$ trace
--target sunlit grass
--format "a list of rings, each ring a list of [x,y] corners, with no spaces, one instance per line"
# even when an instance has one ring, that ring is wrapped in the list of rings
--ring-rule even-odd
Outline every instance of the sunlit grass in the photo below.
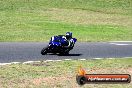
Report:
[[[121,0],[119,1],[117,0],[86,0],[36,0],[38,1],[33,0],[3,0],[5,1],[0,1],[0,41],[48,41],[52,35],[64,34],[68,31],[72,31],[73,32],[73,36],[77,38],[79,42],[80,41],[108,41],[117,40],[115,41],[122,40],[132,40],[132,16],[131,12],[132,12],[131,0],[125,0],[127,1]]]
[[[0,66],[0,87],[3,88],[9,87],[12,88],[20,88],[18,87],[25,88],[25,87],[32,88],[32,87],[39,88],[51,88],[55,87],[60,88],[68,87],[69,88],[74,87],[79,88],[79,86],[76,82],[76,76],[78,69],[78,68],[80,65],[85,69],[88,74],[128,74],[132,75],[132,59],[126,59],[118,58],[114,59],[109,59],[105,58],[107,59],[97,60],[92,60],[81,61],[75,60],[69,61],[51,62],[45,62],[43,61],[34,63],[26,64],[14,64],[10,65]],[[129,84],[91,84],[87,84],[82,87],[83,88],[91,87],[102,88],[110,88],[112,87],[117,88],[115,87],[125,88],[123,87],[131,88],[132,84],[131,83]]]

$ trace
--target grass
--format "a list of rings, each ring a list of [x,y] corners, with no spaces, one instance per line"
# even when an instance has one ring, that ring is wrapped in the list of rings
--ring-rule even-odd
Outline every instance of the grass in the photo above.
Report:
[[[0,2],[0,41],[47,41],[51,38],[50,37],[54,35],[63,34],[68,31],[72,31],[73,32],[73,36],[77,38],[79,42],[80,41],[114,41],[127,40],[131,41],[132,39],[132,8],[132,1],[130,0],[106,0],[54,0],[36,0],[38,1],[32,0],[3,0],[1,1]]]
[[[111,74],[109,73],[116,74],[128,74],[132,75],[132,59],[124,59],[118,58],[120,59],[115,58],[117,59],[111,59],[93,60],[80,61],[74,60],[70,61],[52,62],[43,62],[45,61],[35,63],[25,64],[14,64],[10,65],[0,66],[0,87],[3,88],[9,88],[7,87],[14,88],[53,88],[53,87],[58,88],[78,88],[80,87],[76,82],[75,78],[77,73],[78,66],[82,65],[82,67],[86,70],[88,74]],[[117,87],[124,88],[130,88],[132,87],[132,83],[128,84],[91,84],[87,84],[81,87],[84,88],[112,88],[110,87],[119,88]]]

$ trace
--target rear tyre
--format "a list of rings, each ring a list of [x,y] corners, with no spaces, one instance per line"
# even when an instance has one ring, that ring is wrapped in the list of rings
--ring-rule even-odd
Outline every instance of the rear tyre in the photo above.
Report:
[[[69,51],[68,51],[63,54],[67,55],[69,54]]]
[[[41,51],[42,56],[43,55],[47,54],[48,47],[43,48]]]
[[[65,52],[62,52],[58,54],[61,56],[70,54],[69,53],[69,51]]]

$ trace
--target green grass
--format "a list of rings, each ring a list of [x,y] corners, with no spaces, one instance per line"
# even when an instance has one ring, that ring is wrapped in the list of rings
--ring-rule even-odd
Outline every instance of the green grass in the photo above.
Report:
[[[132,38],[132,1],[130,0],[77,0],[27,0],[4,0],[0,1],[0,41],[48,41],[52,35],[64,34],[68,31],[72,31],[73,32],[73,36],[77,38],[79,42],[80,41],[109,41],[130,40],[131,42]]]
[[[76,82],[75,78],[77,73],[78,66],[82,65],[82,67],[86,70],[88,74],[128,74],[132,75],[132,59],[119,59],[115,58],[117,59],[112,59],[94,60],[79,61],[75,60],[70,61],[52,62],[43,62],[43,60],[40,64],[40,62],[28,64],[14,64],[10,65],[0,66],[0,87],[3,88],[8,88],[8,87],[12,88],[16,87],[15,88],[52,88],[54,87],[59,88],[79,88],[79,86]],[[118,88],[116,87],[125,88],[131,88],[132,84],[132,83],[128,84],[91,84],[87,84],[81,87],[84,88],[112,88],[110,87]]]

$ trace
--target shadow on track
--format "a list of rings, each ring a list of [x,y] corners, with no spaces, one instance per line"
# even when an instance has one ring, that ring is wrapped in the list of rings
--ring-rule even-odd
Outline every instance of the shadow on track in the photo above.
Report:
[[[48,55],[52,55],[63,56],[81,56],[83,54],[68,54],[64,55],[56,54],[52,53],[54,54],[46,54]]]
[[[83,54],[72,54],[60,55],[58,53],[58,56],[81,56]]]

